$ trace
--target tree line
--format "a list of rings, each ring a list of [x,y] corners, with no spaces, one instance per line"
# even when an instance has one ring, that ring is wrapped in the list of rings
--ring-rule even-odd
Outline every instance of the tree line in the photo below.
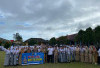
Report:
[[[73,44],[76,45],[89,45],[87,46],[91,45],[100,46],[100,26],[98,26],[93,29],[90,27],[85,30],[80,29],[82,30],[78,30],[80,31],[76,34],[78,35],[73,39],[75,40],[70,40],[66,37],[68,36],[62,36],[58,38],[52,37],[50,40],[46,41],[46,44],[53,45],[51,46],[59,45],[57,46],[62,45],[66,45],[64,44],[69,45]],[[19,41],[22,43],[20,44],[24,44],[27,42],[23,42],[23,40],[22,36],[18,33],[17,33],[15,34],[14,35],[14,39],[15,41]],[[2,45],[2,43],[3,43],[4,47],[7,48],[11,46],[12,44],[12,42],[10,41],[4,42],[1,42],[0,40],[0,45]],[[26,43],[29,43],[29,45],[40,44],[41,43],[45,43],[43,42],[39,42],[35,40],[30,40]]]

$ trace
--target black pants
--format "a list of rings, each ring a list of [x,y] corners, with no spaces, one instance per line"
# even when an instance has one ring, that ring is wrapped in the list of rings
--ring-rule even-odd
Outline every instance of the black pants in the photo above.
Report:
[[[53,55],[49,55],[47,56],[48,60],[48,63],[51,63],[49,62],[53,63]]]
[[[98,64],[100,64],[100,56],[98,56]]]

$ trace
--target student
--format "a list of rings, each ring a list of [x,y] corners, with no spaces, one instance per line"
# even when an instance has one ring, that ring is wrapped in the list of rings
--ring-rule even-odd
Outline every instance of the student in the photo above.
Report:
[[[16,63],[18,66],[19,62],[18,64],[19,60],[19,52],[20,52],[19,48],[17,48],[16,53]]]
[[[11,60],[10,65],[14,65],[14,48],[15,47],[11,48]]]
[[[74,45],[71,45],[70,50],[71,48],[71,53],[72,61],[75,61],[75,49]]]
[[[80,49],[80,61],[83,62],[84,62],[85,57],[83,56],[85,56],[84,51],[85,53],[83,45]]]
[[[19,65],[21,65],[22,61],[21,56],[22,58],[22,53],[24,53],[24,48],[21,48],[19,55]]]
[[[99,47],[98,54],[98,64],[100,64],[100,49]]]
[[[93,51],[92,46],[89,46],[89,63],[92,63],[93,59],[92,60],[93,55]]]
[[[26,49],[27,53],[31,53],[31,50],[29,46],[27,50]]]
[[[66,58],[65,54],[66,54],[64,49],[65,48],[61,46],[59,50],[59,62],[65,62]]]
[[[67,62],[70,62],[71,60],[71,51],[69,47],[68,46],[66,50],[67,56]]]
[[[41,48],[39,46],[38,48],[38,52],[41,52]]]
[[[54,52],[54,63],[58,63],[58,52],[57,47],[55,47]]]
[[[85,48],[85,62],[89,62],[89,50],[87,46]]]
[[[52,46],[49,46],[48,51],[48,62],[53,62],[53,54],[54,48],[53,50]]]
[[[97,64],[97,58],[98,60],[97,56],[98,58],[98,53],[94,45],[93,48],[93,63],[96,64]]]
[[[5,66],[10,65],[10,52],[11,54],[10,49],[9,47],[8,49],[4,49],[4,50],[6,53],[4,64]]]
[[[75,60],[78,61],[79,61],[79,56],[80,52],[79,54],[80,50],[78,46],[76,46],[75,53]]]
[[[38,50],[36,46],[34,46],[33,52],[38,52]]]

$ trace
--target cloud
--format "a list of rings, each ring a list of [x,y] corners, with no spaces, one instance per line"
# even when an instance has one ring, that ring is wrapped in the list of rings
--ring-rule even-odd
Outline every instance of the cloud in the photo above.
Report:
[[[1,35],[0,37],[2,37],[8,39],[13,39],[13,34],[17,32],[19,32],[22,36],[24,40],[25,40],[32,37],[36,37],[36,38],[40,37],[46,39],[50,39],[52,37],[58,37],[64,35],[76,33],[81,29],[87,29],[85,28],[90,27],[94,28],[98,25],[100,25],[100,1],[98,0],[83,0],[85,1],[79,0],[0,0],[0,29],[3,29],[0,31]]]

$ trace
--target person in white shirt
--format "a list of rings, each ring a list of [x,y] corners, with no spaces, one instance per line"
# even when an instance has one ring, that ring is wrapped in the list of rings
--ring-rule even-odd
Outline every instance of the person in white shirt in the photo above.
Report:
[[[66,62],[65,50],[63,46],[61,46],[59,50],[59,62]]]
[[[98,64],[100,64],[100,49],[99,47],[98,54]]]
[[[67,47],[66,51],[67,55],[67,62],[70,62],[71,60],[71,51],[70,47]]]
[[[4,49],[4,50],[6,53],[4,64],[4,66],[6,66],[10,65],[10,55],[11,51],[10,53],[10,48],[8,49]]]
[[[11,48],[11,60],[10,65],[14,65],[14,58],[15,48]]]
[[[48,62],[53,62],[53,52],[54,50],[52,46],[49,46],[48,51]]]
[[[39,46],[38,51],[39,52],[41,52],[41,48]]]

